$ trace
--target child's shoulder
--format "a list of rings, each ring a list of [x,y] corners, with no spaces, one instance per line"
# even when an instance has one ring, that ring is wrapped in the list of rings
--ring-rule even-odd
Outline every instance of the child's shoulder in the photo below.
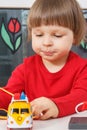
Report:
[[[34,63],[41,58],[37,55],[35,53],[34,55],[24,58],[23,62],[26,64],[29,63],[27,64],[31,63]]]
[[[73,61],[74,62],[76,63],[74,64],[87,64],[87,58],[84,58],[80,56],[80,55],[76,53],[71,51],[70,54],[69,59]]]

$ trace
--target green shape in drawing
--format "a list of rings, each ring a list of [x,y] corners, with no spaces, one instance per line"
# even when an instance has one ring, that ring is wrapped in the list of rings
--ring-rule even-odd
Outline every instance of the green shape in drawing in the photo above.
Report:
[[[1,36],[6,45],[13,51],[14,51],[14,48],[11,42],[10,37],[7,31],[6,30],[4,23],[2,23],[1,30]]]
[[[22,36],[19,36],[16,41],[15,46],[15,50],[17,50],[21,44],[22,38]]]

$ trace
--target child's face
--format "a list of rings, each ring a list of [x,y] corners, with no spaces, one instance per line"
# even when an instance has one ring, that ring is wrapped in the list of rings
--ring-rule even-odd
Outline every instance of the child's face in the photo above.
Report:
[[[45,26],[47,25],[43,25],[39,27],[32,28],[32,47],[35,52],[41,56],[43,60],[54,61],[59,60],[63,58],[64,60],[64,57],[68,56],[68,54],[71,48],[74,41],[74,39],[73,32],[68,28],[63,27],[61,26],[53,25]]]

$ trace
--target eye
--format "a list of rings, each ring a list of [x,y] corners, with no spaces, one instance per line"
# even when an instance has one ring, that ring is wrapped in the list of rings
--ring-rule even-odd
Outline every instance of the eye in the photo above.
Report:
[[[54,36],[59,38],[63,37],[63,35],[54,35]]]
[[[43,35],[44,34],[40,32],[36,32],[35,35],[37,37],[42,37]]]
[[[44,36],[41,34],[36,34],[37,38],[38,37]]]

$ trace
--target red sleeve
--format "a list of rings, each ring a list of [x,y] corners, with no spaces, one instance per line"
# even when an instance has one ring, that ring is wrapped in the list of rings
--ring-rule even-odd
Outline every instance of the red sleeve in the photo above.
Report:
[[[24,65],[22,64],[20,65],[13,71],[11,76],[9,80],[8,81],[7,85],[4,87],[3,88],[8,91],[14,94],[15,93],[20,92],[24,90],[25,83],[24,82]],[[12,96],[8,94],[1,90],[0,91],[0,108],[8,109],[6,108],[8,108],[8,104],[9,104],[12,97]]]
[[[75,109],[76,105],[82,102],[87,101],[87,64],[85,67],[81,69],[79,75],[75,78],[72,89],[71,89],[70,93],[62,97],[57,98],[53,99],[52,99],[56,104],[57,105],[59,110],[59,114],[58,117],[60,117],[75,113]]]

